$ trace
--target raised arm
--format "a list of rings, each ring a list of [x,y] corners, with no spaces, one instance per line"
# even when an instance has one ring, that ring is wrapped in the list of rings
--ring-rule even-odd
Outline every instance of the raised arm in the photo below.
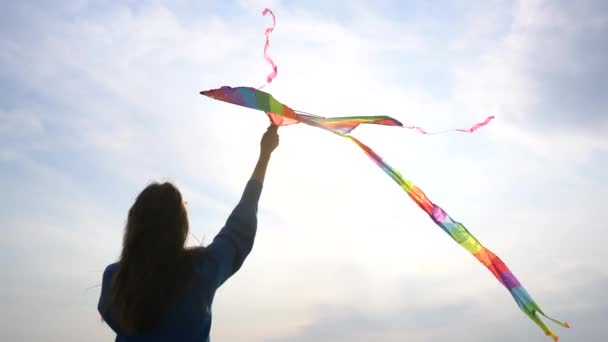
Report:
[[[268,164],[272,153],[279,143],[279,139],[277,131],[278,127],[275,125],[270,125],[263,136],[260,145],[260,154],[259,158],[252,175],[250,180],[256,181],[262,185],[264,181],[265,176]]]
[[[272,153],[279,143],[279,138],[277,132],[277,126],[271,125],[262,137],[260,145],[260,154],[256,165],[239,202],[230,215],[225,224],[209,247],[209,257],[214,258],[218,266],[218,286],[239,270],[242,264],[252,249],[257,229],[257,209],[268,164]]]

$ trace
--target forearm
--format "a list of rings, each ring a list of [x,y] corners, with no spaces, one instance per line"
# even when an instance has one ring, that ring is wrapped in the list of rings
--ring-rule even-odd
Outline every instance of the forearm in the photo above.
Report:
[[[231,275],[239,269],[252,248],[256,233],[257,227],[257,208],[271,154],[278,144],[277,126],[271,125],[262,138],[260,145],[260,154],[250,179],[238,204],[229,217],[225,225],[218,234],[209,248],[212,254],[218,255],[218,260],[229,260],[232,264],[218,277],[218,284],[222,284]]]
[[[271,153],[261,151],[257,162],[253,172],[251,176],[251,180],[256,180],[259,184],[263,184],[271,155]]]

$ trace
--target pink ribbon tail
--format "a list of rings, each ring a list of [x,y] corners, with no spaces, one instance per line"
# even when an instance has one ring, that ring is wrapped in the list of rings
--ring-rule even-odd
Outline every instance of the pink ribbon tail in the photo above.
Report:
[[[417,130],[419,133],[424,134],[429,134],[429,133],[425,131],[425,130],[420,127],[414,126],[404,126],[404,128]]]
[[[470,128],[468,129],[456,129],[456,131],[472,133],[476,130],[488,124],[491,120],[495,118],[494,116],[489,116],[482,122],[476,124]]]
[[[271,9],[265,8],[262,13],[263,17],[264,16],[269,13],[271,14],[273,23],[272,27],[268,27],[265,31],[264,59],[270,64],[273,70],[271,73],[269,73],[266,79],[267,84],[271,83],[273,79],[277,76],[278,69],[277,66],[269,55],[268,53],[269,45],[269,41],[270,35],[273,31],[276,25],[276,18]],[[264,84],[257,88],[262,89],[266,84]]]
[[[429,132],[420,127],[416,126],[404,126],[404,128],[416,130],[420,133],[426,135],[430,135],[441,134],[450,132],[455,131],[459,132],[472,133],[478,129],[488,124],[491,120],[495,119],[495,117],[494,116],[490,116],[485,119],[485,120],[474,125],[470,128],[466,129],[451,129],[442,131],[434,132]]]

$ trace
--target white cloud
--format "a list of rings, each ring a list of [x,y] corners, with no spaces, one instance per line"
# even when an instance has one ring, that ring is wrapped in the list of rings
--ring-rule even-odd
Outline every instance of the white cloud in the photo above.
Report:
[[[601,77],[602,70],[595,60],[608,55],[608,50],[594,48],[594,43],[600,44],[602,38],[594,35],[601,30],[607,30],[608,26],[600,27],[605,14],[590,12],[587,7],[600,6],[598,2],[562,3],[558,4],[544,1],[522,1],[515,6],[511,26],[504,36],[489,43],[484,51],[458,71],[455,99],[467,113],[488,111],[497,116],[503,123],[497,127],[496,138],[528,148],[542,158],[566,162],[588,161],[595,152],[606,151],[608,144],[606,132],[608,128],[608,117],[605,113],[607,102],[583,82],[597,85],[596,77]],[[595,16],[588,21],[588,15]],[[588,75],[586,80],[579,78]]]
[[[2,227],[19,227],[24,230],[1,241],[10,247],[25,244],[37,230],[43,237],[22,254],[35,259],[34,249],[54,251],[52,271],[76,256],[96,265],[117,256],[125,211],[136,193],[152,179],[176,181],[188,201],[194,233],[209,242],[236,201],[255,162],[259,139],[266,125],[263,114],[200,97],[199,90],[227,85],[258,85],[269,69],[261,57],[262,32],[270,20],[260,15],[260,3],[241,2],[248,15],[228,17],[202,12],[199,20],[188,20],[165,5],[143,5],[138,10],[114,5],[98,14],[76,4],[68,19],[29,6],[28,27],[18,26],[0,37],[0,82],[11,79],[10,91],[21,98],[0,97],[0,133],[3,188],[13,189],[3,205],[27,203],[29,198],[36,197],[30,212],[55,216],[53,224],[24,215],[0,220]],[[584,181],[579,169],[607,147],[603,134],[587,132],[584,127],[543,129],[538,102],[552,100],[536,88],[539,76],[525,71],[540,64],[534,57],[542,47],[553,53],[542,69],[578,73],[581,67],[569,62],[580,33],[560,45],[553,29],[571,30],[558,5],[522,3],[513,9],[511,21],[502,11],[508,5],[498,2],[475,9],[471,26],[429,37],[416,24],[439,21],[431,12],[411,21],[397,21],[367,5],[347,4],[348,20],[284,3],[272,4],[279,21],[271,39],[271,54],[279,66],[279,76],[267,90],[293,108],[329,116],[360,114],[391,114],[405,123],[440,129],[464,125],[494,113],[499,118],[475,136],[419,136],[397,128],[366,127],[355,132],[476,235],[512,267],[532,292],[565,311],[576,304],[556,302],[568,294],[554,277],[564,270],[537,272],[554,266],[554,258],[571,257],[564,269],[602,266],[589,255],[579,255],[586,248],[601,257],[601,228],[592,218],[607,190],[597,178]],[[267,340],[272,337],[291,336],[316,324],[322,305],[336,308],[327,319],[348,322],[351,315],[340,307],[369,312],[375,328],[401,324],[408,316],[393,320],[395,302],[406,302],[399,292],[433,290],[433,301],[419,301],[416,310],[447,302],[449,297],[468,298],[481,294],[475,304],[484,308],[465,317],[492,324],[499,318],[537,332],[486,270],[438,229],[354,144],[308,126],[281,127],[281,144],[272,161],[261,204],[258,238],[251,257],[237,276],[222,289],[215,306],[214,335],[227,340]],[[430,69],[422,56],[441,55],[450,50],[457,56],[437,73],[444,75],[450,90],[445,94],[433,87],[413,85],[407,75]],[[431,339],[413,327],[410,331],[395,331],[396,335]],[[573,177],[572,192],[553,190]],[[599,17],[589,21],[601,29],[606,22]],[[489,306],[496,301],[506,310],[499,312]],[[386,55],[403,61],[398,69]],[[464,318],[445,330],[453,333]],[[56,273],[61,282],[70,281],[67,275]],[[99,340],[108,332],[99,324]],[[539,44],[549,36],[554,45]],[[11,332],[25,333],[18,324]],[[399,282],[408,273],[408,286]],[[19,183],[28,183],[19,194]]]

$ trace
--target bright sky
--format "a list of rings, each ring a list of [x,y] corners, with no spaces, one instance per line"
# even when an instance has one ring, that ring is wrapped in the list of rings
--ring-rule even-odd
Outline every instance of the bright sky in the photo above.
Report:
[[[546,313],[571,323],[572,329],[555,328],[564,341],[606,341],[608,226],[601,215],[606,208],[608,160],[608,1],[557,1],[353,1],[64,1],[5,1],[0,12],[0,264],[0,341],[109,341],[114,337],[96,312],[101,272],[119,256],[127,211],[135,197],[151,180],[171,180],[181,188],[188,203],[193,233],[209,242],[222,226],[251,173],[267,120],[262,113],[200,97],[199,91],[226,85],[260,86],[270,69],[262,59],[263,32],[271,20],[260,12],[270,6],[278,16],[270,51],[280,70],[268,91],[292,108],[327,116],[384,114],[432,130],[467,126],[492,114],[498,119],[473,135],[422,136],[400,128],[364,127],[354,132],[506,262]],[[258,236],[253,250],[241,271],[219,291],[214,304],[213,341],[549,341],[520,310],[509,294],[484,267],[446,235],[352,143],[308,126],[296,125],[279,129],[282,141],[271,162],[260,204]]]

